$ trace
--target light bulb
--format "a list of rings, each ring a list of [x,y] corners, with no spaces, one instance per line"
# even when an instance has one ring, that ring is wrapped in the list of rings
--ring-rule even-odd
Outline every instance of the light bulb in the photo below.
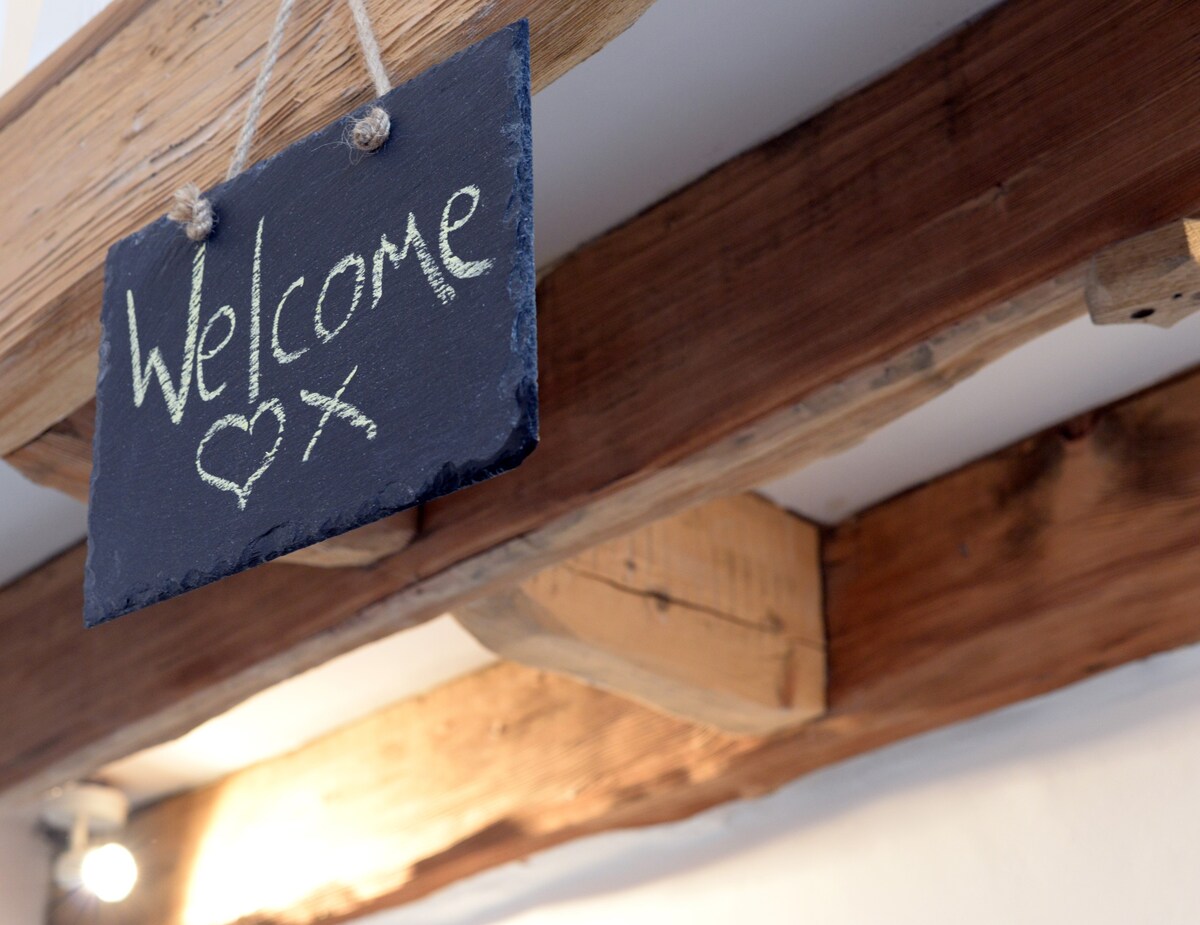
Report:
[[[104,902],[113,903],[122,901],[130,894],[137,880],[138,874],[137,863],[130,851],[121,844],[113,842],[88,849],[81,860],[79,875],[83,888]]]

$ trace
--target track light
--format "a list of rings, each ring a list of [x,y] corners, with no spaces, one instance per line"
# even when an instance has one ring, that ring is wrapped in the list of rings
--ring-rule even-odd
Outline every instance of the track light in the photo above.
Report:
[[[55,882],[61,889],[72,892],[83,890],[104,902],[119,902],[127,897],[136,883],[138,872],[136,861],[128,849],[111,838],[124,826],[128,812],[128,803],[124,795],[114,788],[94,783],[80,783],[65,786],[52,792],[43,805],[42,819],[49,829],[68,834],[68,847],[57,859],[54,869]]]

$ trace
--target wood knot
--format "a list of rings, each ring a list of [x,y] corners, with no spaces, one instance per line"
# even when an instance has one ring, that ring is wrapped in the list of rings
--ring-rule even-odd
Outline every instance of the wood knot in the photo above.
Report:
[[[211,235],[215,222],[215,215],[211,202],[202,196],[199,187],[194,183],[189,183],[175,192],[173,205],[168,214],[168,218],[181,224],[188,238],[197,242],[205,240]]]
[[[350,140],[354,147],[365,152],[373,152],[383,145],[390,133],[390,118],[385,110],[380,107],[376,106],[354,124],[350,133]]]

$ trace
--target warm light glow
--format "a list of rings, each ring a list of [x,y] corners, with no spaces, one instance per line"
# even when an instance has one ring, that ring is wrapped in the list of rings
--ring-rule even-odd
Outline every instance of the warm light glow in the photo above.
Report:
[[[213,925],[244,920],[289,923],[341,916],[365,897],[377,897],[396,887],[407,876],[393,840],[382,839],[358,816],[330,811],[323,791],[309,787],[301,774],[296,784],[283,784],[277,774],[267,775],[268,789],[252,770],[235,778],[212,808],[204,835],[196,849],[182,917],[184,925]],[[402,824],[384,814],[384,831]]]
[[[137,880],[138,872],[136,861],[128,849],[118,843],[109,843],[89,849],[81,860],[80,877],[84,888],[103,902],[113,903],[122,901],[130,894]]]

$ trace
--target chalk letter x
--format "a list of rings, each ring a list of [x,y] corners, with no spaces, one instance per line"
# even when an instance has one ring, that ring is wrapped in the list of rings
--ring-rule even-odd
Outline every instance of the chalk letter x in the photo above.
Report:
[[[303,456],[303,461],[308,461],[316,443],[330,417],[334,415],[347,421],[351,426],[365,428],[367,440],[373,440],[377,434],[377,427],[374,421],[366,416],[355,406],[342,400],[343,393],[357,372],[357,365],[351,371],[333,397],[301,389],[300,394],[302,401],[324,412]]]

